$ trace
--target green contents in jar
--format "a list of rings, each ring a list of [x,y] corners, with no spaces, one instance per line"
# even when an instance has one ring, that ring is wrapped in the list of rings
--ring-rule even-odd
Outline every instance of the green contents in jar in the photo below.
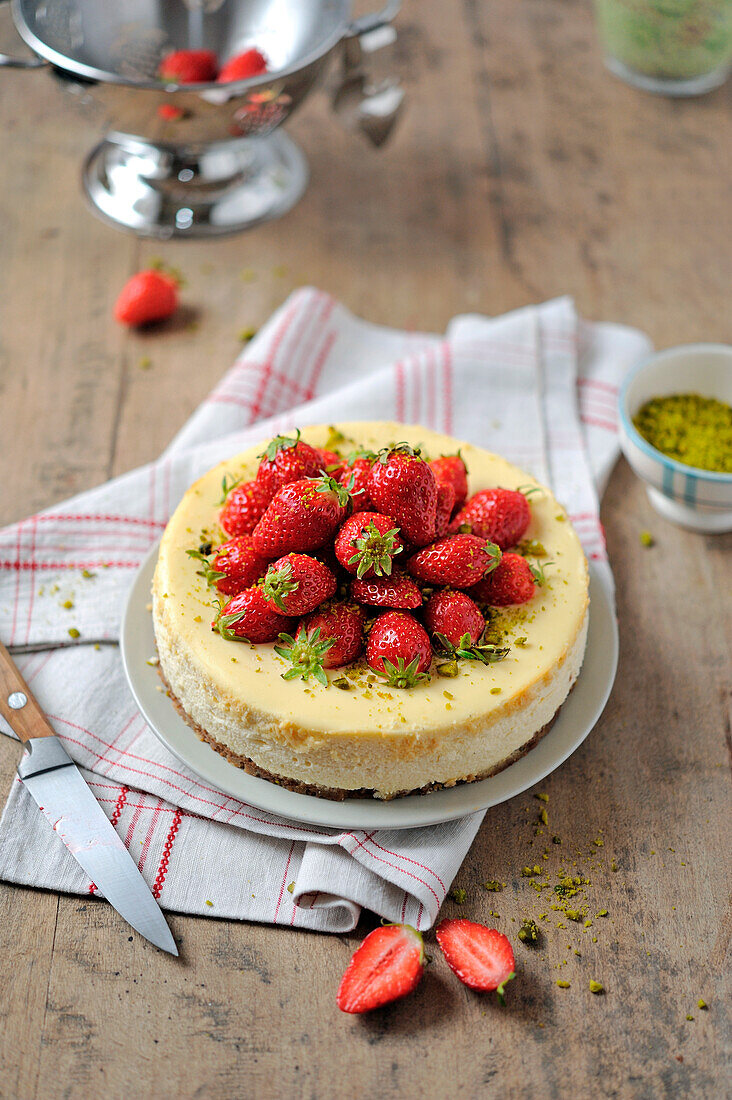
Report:
[[[726,402],[692,393],[656,397],[645,403],[633,418],[634,427],[655,448],[667,456],[683,464],[706,470],[722,473],[732,473],[732,407]]]
[[[732,59],[732,0],[594,0],[601,38],[607,53],[638,73],[663,80],[685,80],[704,76],[723,66]]]

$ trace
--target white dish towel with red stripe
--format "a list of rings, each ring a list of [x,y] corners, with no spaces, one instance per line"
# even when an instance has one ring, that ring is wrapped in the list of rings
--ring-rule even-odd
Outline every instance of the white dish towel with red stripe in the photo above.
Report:
[[[137,711],[123,675],[117,643],[124,600],[136,568],[190,483],[216,462],[276,434],[305,424],[354,419],[384,419],[420,423],[496,451],[548,483],[573,517],[588,554],[600,564],[612,586],[598,515],[598,499],[617,454],[615,395],[620,377],[650,346],[642,334],[621,326],[581,323],[569,298],[492,319],[473,315],[456,317],[443,337],[390,330],[364,322],[319,290],[307,288],[295,292],[268,322],[158,461],[0,531],[0,632],[66,748],[79,766],[164,909],[338,932],[354,928],[362,908],[424,928],[431,925],[483,818],[482,812],[448,824],[404,831],[345,832],[306,826],[261,812],[203,784],[159,743]],[[79,894],[89,893],[91,885],[16,779],[0,822],[0,876],[7,881]]]

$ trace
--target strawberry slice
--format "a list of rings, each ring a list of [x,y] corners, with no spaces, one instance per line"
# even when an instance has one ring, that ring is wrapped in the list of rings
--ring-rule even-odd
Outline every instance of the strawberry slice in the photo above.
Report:
[[[500,1003],[504,1003],[504,988],[506,983],[515,977],[515,958],[510,942],[504,934],[479,923],[464,918],[444,919],[436,928],[436,938],[449,966],[461,981],[470,988],[479,991],[497,991]]]
[[[353,955],[343,976],[336,997],[338,1007],[344,1012],[357,1014],[370,1011],[405,996],[414,990],[421,979],[424,970],[425,958],[422,935],[409,925],[393,924],[377,928],[368,935]]]

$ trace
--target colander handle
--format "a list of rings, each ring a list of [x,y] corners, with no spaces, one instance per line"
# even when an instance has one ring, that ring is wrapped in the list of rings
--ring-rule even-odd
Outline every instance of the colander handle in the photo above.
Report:
[[[346,32],[346,37],[359,37],[391,22],[397,14],[401,6],[401,0],[390,0],[377,12],[363,16],[350,23]]]

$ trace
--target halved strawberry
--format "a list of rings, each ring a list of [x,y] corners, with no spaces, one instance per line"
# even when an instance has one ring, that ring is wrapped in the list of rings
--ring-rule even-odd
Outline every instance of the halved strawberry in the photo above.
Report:
[[[380,452],[372,466],[367,486],[369,495],[377,510],[392,517],[409,541],[418,546],[422,546],[434,540],[436,531],[437,485],[433,472],[417,450],[405,443],[401,443]]]
[[[361,579],[390,575],[393,567],[393,559],[403,551],[403,544],[398,529],[390,517],[376,512],[366,512],[360,511],[346,520],[336,536],[335,545],[335,555],[344,569]]]
[[[223,594],[232,595],[253,585],[267,571],[268,561],[255,550],[250,534],[233,538],[218,547],[212,560],[200,550],[188,550],[187,554],[201,562],[204,567],[198,572],[214,587]]]
[[[281,614],[301,616],[308,613],[335,594],[337,586],[336,578],[327,566],[315,558],[304,554],[290,553],[271,564],[267,570],[262,586],[262,592],[270,607]]]
[[[436,928],[436,938],[449,966],[462,982],[470,988],[479,991],[490,991],[497,990],[500,1002],[504,1003],[504,988],[506,983],[515,977],[515,958],[510,942],[504,934],[479,923],[463,918],[450,918],[442,921]]]
[[[438,484],[450,484],[453,488],[455,497],[454,506],[459,508],[467,498],[468,490],[467,469],[464,461],[459,451],[454,455],[447,455],[433,460],[429,463]]]
[[[451,586],[457,588],[468,588],[475,584],[497,566],[502,553],[496,545],[470,534],[456,534],[438,540],[431,545],[424,547],[406,561],[406,568],[412,575],[426,583]]]
[[[223,495],[224,505],[219,515],[219,522],[224,531],[231,536],[251,534],[266,509],[268,502],[267,496],[255,480],[229,486],[226,477],[223,484]]]
[[[336,529],[345,520],[349,499],[348,490],[330,477],[302,479],[286,484],[275,494],[253,532],[254,543],[259,552],[270,558],[289,552],[306,552],[323,546],[333,535]]]
[[[422,592],[411,578],[395,570],[391,576],[352,581],[350,590],[352,598],[363,605],[396,609],[412,609],[422,606]]]
[[[321,639],[332,640],[333,644],[324,655],[322,662],[322,668],[334,668],[353,663],[360,655],[363,648],[363,634],[364,614],[360,607],[348,602],[334,602],[323,605],[303,620],[298,631],[298,638],[302,632],[310,634],[319,629]]]
[[[389,611],[377,617],[369,632],[367,642],[367,662],[374,671],[385,677],[387,683],[392,687],[409,688],[429,679],[427,671],[431,665],[432,651],[428,635],[420,623],[410,615],[401,611]]]
[[[277,436],[268,445],[262,455],[256,478],[257,484],[269,502],[279,489],[286,484],[306,478],[315,477],[321,472],[321,456],[315,448],[300,440],[299,429],[294,437]]]
[[[457,514],[451,523],[450,530],[454,532],[468,526],[472,534],[495,543],[503,550],[516,545],[524,535],[531,521],[531,513],[527,498],[522,492],[501,488],[479,490]]]
[[[471,590],[471,595],[481,602],[495,606],[507,606],[525,603],[534,596],[537,584],[544,583],[544,574],[540,568],[532,565],[521,555],[509,552],[504,554],[496,569]]]
[[[274,612],[265,600],[260,587],[251,587],[238,593],[221,609],[212,623],[212,629],[229,641],[247,641],[253,643],[262,643],[275,641],[281,633],[291,631],[296,620]]]
[[[364,940],[352,957],[340,983],[336,998],[338,1007],[345,1012],[357,1014],[370,1011],[405,996],[414,990],[421,980],[425,963],[422,935],[409,925],[393,924],[374,929]]]

